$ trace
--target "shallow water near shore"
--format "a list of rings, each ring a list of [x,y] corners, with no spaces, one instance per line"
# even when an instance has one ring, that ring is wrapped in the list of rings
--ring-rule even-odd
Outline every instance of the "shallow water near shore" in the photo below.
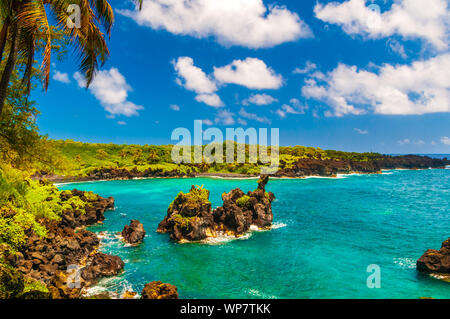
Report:
[[[450,236],[450,170],[393,171],[380,175],[353,175],[332,179],[271,179],[266,188],[278,197],[273,205],[275,227],[271,231],[255,232],[244,239],[203,244],[176,244],[171,242],[168,235],[155,233],[158,223],[165,217],[167,208],[179,191],[188,191],[192,185],[202,185],[211,191],[210,199],[214,207],[221,205],[221,194],[238,187],[245,191],[256,189],[256,181],[252,179],[218,179],[210,178],[158,179],[80,183],[61,185],[60,189],[78,189],[97,193],[104,197],[113,196],[116,201],[116,210],[107,212],[105,223],[90,228],[93,232],[102,233],[102,252],[118,255],[126,262],[125,271],[121,276],[105,279],[94,289],[98,291],[104,289],[120,292],[127,290],[141,291],[145,283],[158,280],[176,285],[181,298],[417,298],[421,297],[450,298],[450,284],[416,273],[415,262],[428,248],[439,249],[442,242]],[[131,219],[139,219],[147,231],[144,243],[137,247],[127,246],[116,236]],[[381,266],[381,289],[367,288],[367,267],[372,264]]]

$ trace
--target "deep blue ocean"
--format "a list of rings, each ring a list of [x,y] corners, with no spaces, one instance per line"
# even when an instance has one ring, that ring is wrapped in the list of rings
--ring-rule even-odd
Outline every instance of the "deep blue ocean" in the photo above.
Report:
[[[211,191],[210,199],[214,207],[221,205],[221,194],[237,187],[246,191],[256,189],[256,179],[217,179],[213,178],[163,179],[95,182],[61,185],[61,189],[75,188],[92,191],[101,195],[116,197],[116,210],[107,212],[105,223],[89,229],[103,234],[101,251],[120,256],[126,262],[125,271],[120,277],[104,279],[93,291],[105,289],[120,292],[127,290],[141,291],[145,283],[156,280],[176,285],[181,298],[417,298],[421,297],[450,298],[450,284],[416,273],[415,261],[429,248],[439,249],[443,241],[450,237],[450,169],[442,170],[402,170],[388,171],[381,175],[350,175],[337,178],[271,179],[267,187],[277,198],[273,205],[275,228],[269,231],[254,233],[248,238],[209,244],[177,244],[170,241],[169,235],[155,233],[158,223],[164,218],[168,206],[179,191],[188,191],[193,184],[202,185]],[[135,247],[125,246],[116,236],[131,219],[140,219],[148,233],[142,245]],[[381,288],[369,288],[366,283],[368,275],[367,266],[377,264],[381,270]]]

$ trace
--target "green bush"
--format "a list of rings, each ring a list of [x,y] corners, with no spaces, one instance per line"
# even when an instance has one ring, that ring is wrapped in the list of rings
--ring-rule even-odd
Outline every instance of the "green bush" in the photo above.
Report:
[[[250,198],[248,195],[245,195],[241,197],[236,201],[236,203],[239,207],[247,209],[251,207]]]

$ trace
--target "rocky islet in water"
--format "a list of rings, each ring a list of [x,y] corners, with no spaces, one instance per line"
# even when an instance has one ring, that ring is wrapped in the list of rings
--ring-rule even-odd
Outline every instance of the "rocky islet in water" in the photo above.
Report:
[[[191,190],[187,193],[180,192],[170,205],[167,211],[167,215],[157,228],[158,233],[169,233],[172,240],[179,242],[195,242],[222,235],[237,237],[241,236],[253,229],[268,229],[272,224],[273,218],[272,207],[272,203],[275,198],[273,193],[265,191],[265,187],[270,177],[266,175],[259,178],[257,189],[246,194],[238,188],[226,193],[222,194],[223,205],[213,210],[209,198],[209,191],[201,187],[192,186]]]
[[[417,261],[417,270],[420,272],[431,275],[432,277],[440,279],[445,281],[450,282],[450,238],[443,242],[440,250],[428,249]]]

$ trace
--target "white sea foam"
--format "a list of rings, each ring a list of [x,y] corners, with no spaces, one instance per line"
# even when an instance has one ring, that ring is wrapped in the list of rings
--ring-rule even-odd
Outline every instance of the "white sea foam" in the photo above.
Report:
[[[116,299],[120,298],[125,292],[130,291],[134,291],[133,285],[127,280],[120,277],[108,277],[110,278],[105,278],[99,281],[99,283],[95,285],[88,288],[84,293],[85,296],[90,296],[102,293],[110,293],[111,297]],[[139,298],[139,295],[136,295],[135,298]]]
[[[263,299],[278,299],[278,297],[274,295],[267,294],[256,289],[247,289],[246,292],[250,295]]]
[[[283,228],[287,226],[287,224],[280,222],[276,222],[278,223],[274,223],[271,228],[272,229],[276,229]]]
[[[215,245],[227,243],[231,241],[238,240],[245,240],[250,238],[252,234],[253,233],[249,232],[239,237],[227,235],[226,233],[221,232],[217,232],[217,236],[215,237],[209,237],[204,240],[200,241],[202,243],[211,245]]]
[[[416,267],[416,260],[415,260],[412,258],[405,258],[401,257],[403,258],[393,258],[394,264],[395,264],[401,268],[406,269],[415,269]]]
[[[251,225],[250,227],[250,231],[238,237],[234,236],[231,236],[223,232],[217,232],[217,236],[215,237],[208,237],[208,238],[199,242],[212,245],[223,244],[231,241],[238,240],[245,240],[249,239],[252,235],[253,233],[258,232],[264,232],[285,227],[287,226],[287,224],[279,222],[278,223],[274,223],[270,228],[266,229],[262,229],[255,225]]]

